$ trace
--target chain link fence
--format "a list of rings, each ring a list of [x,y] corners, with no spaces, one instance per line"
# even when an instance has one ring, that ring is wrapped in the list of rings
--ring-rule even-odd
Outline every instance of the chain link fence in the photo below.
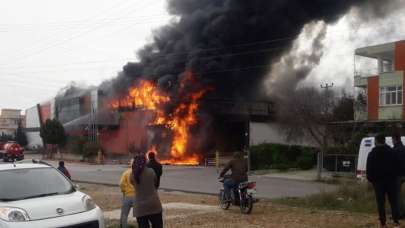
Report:
[[[356,172],[358,155],[351,155],[333,154],[329,154],[324,156],[323,168],[329,172],[340,173],[353,174],[354,176]]]

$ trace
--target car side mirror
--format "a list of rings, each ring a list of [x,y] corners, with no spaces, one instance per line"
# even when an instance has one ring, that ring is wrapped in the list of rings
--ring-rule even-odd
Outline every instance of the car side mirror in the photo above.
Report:
[[[80,185],[79,184],[75,184],[73,185],[76,190],[79,190],[80,189]]]

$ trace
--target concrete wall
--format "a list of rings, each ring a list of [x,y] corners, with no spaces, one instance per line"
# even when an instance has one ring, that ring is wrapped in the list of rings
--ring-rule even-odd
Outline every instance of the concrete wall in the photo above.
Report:
[[[402,105],[397,105],[393,106],[380,106],[378,112],[378,116],[379,120],[389,120],[402,119],[403,113],[403,109]],[[379,87],[394,86],[404,85],[403,84],[403,76],[402,72],[396,71],[397,72],[384,73],[380,74],[379,79]]]
[[[399,106],[381,106],[379,109],[379,119],[382,120],[395,120],[402,119],[403,110],[402,105],[397,105]]]
[[[26,110],[26,135],[28,143],[26,147],[29,149],[35,149],[43,146],[42,137],[41,139],[39,131],[40,127],[40,120],[37,105]]]
[[[21,110],[13,109],[2,109],[0,112],[0,136],[1,134],[10,135],[15,135],[15,133],[18,127],[18,124],[23,120],[23,116],[21,114]]]
[[[39,118],[37,106],[35,106],[26,110],[26,128],[39,128],[40,126],[40,118]]]
[[[17,109],[1,109],[0,112],[0,116],[4,118],[20,118],[21,116],[21,110]]]
[[[379,96],[379,80],[378,76],[374,76],[372,77],[368,77],[368,81],[367,94],[368,94],[367,99],[367,104],[368,120],[378,120]]]
[[[403,75],[401,71],[395,71],[397,72],[382,73],[379,77],[379,87],[390,86],[399,86],[403,84]]]
[[[281,130],[280,125],[274,122],[268,123],[264,122],[250,122],[250,146],[257,145],[263,143],[267,143],[284,144],[293,145],[316,146],[309,137],[308,137],[299,141],[287,142],[285,134]]]
[[[395,70],[398,71],[405,71],[405,41],[399,41],[395,43]]]
[[[42,138],[40,136],[40,132],[38,131],[35,131],[31,132],[26,132],[26,135],[28,143],[26,147],[29,149],[37,149],[44,146],[43,145]]]

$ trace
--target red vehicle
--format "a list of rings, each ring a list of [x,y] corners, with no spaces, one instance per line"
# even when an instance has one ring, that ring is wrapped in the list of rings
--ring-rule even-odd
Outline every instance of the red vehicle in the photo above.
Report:
[[[4,163],[5,162],[17,160],[23,160],[24,158],[24,150],[18,143],[11,141],[9,141],[2,146],[2,148],[0,144],[0,156],[4,157],[3,158]]]

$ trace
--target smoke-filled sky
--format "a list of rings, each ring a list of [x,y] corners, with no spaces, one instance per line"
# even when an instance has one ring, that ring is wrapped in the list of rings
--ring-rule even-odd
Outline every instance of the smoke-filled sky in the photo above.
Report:
[[[4,0],[0,9],[0,49],[2,53],[0,57],[0,108],[27,108],[52,96],[62,87],[72,80],[88,85],[97,84],[107,79],[115,77],[127,62],[136,60],[136,52],[146,43],[150,43],[152,31],[161,25],[168,23],[170,18],[179,20],[167,15],[165,0],[131,0],[109,1],[91,0],[81,1],[77,0],[63,1],[41,0],[32,1],[26,0]],[[319,43],[311,41],[313,45],[323,45],[322,53],[317,53],[320,57],[318,66],[314,65],[314,69],[308,72],[310,76],[304,81],[308,83],[333,82],[337,85],[350,88],[353,75],[353,51],[357,47],[392,41],[405,38],[405,16],[398,11],[393,13],[389,7],[386,18],[379,19],[375,16],[360,20],[358,12],[354,10],[341,19],[331,25],[325,24],[323,28],[317,28],[324,34],[312,34],[313,36],[300,36],[305,42],[305,37],[320,38]],[[173,29],[169,27],[165,30],[155,33],[159,38],[159,47],[168,47],[165,40],[169,36],[187,37],[187,41],[192,44],[201,37],[186,36],[189,34],[172,34],[174,30],[182,31],[191,25],[196,29],[204,28],[206,22],[200,20],[216,18],[211,22],[216,34],[206,31],[192,33],[199,34],[206,32],[210,36],[202,38],[213,40],[205,43],[217,44],[226,41],[225,45],[231,44],[235,46],[255,40],[260,41],[259,36],[250,38],[226,35],[232,27],[224,28],[215,28],[224,24],[219,14],[224,12],[215,8],[215,4],[207,4],[215,0],[205,0],[191,1],[171,0],[171,13],[178,15],[193,15],[195,19],[182,24],[183,27]],[[164,72],[167,68],[157,69],[152,63],[145,71],[150,73],[149,77],[154,77],[161,72],[159,76],[174,77]],[[273,16],[280,19],[277,23],[294,23],[294,14]],[[208,18],[204,18],[207,8],[198,13],[195,9],[197,3],[215,10]],[[271,35],[274,38],[284,38],[297,35],[288,33],[288,28],[278,34]],[[200,71],[214,71],[219,68],[214,64]],[[188,61],[187,66],[198,67],[199,61]],[[261,21],[261,31],[271,31],[271,24],[277,22],[269,22],[269,29],[264,28]],[[178,46],[172,49],[189,51],[190,48]],[[249,31],[243,31],[239,36],[249,36]],[[233,70],[238,62],[228,63]],[[236,53],[249,51],[248,46]],[[279,47],[276,43],[266,49]],[[263,65],[252,60],[252,65]],[[246,65],[240,67],[250,67],[249,58]],[[264,78],[272,73],[262,73]],[[332,13],[326,10],[323,14],[327,15]],[[231,4],[226,7],[241,7]],[[310,6],[308,11],[317,11]],[[230,1],[216,1],[228,4]],[[247,1],[253,4],[261,1]],[[333,21],[333,14],[327,19]],[[144,49],[143,56],[149,55]],[[229,24],[238,24],[238,20]],[[202,54],[197,52],[191,54],[197,55]],[[211,57],[204,56],[206,61]],[[398,0],[404,6],[404,1]],[[288,16],[288,20],[281,19]],[[251,31],[254,36],[259,35]],[[324,16],[319,14],[316,18]],[[254,20],[248,22],[255,24]],[[238,81],[229,83],[237,84]],[[168,54],[171,50],[165,50]],[[307,19],[312,17],[301,17]],[[217,56],[223,54],[218,52]]]

